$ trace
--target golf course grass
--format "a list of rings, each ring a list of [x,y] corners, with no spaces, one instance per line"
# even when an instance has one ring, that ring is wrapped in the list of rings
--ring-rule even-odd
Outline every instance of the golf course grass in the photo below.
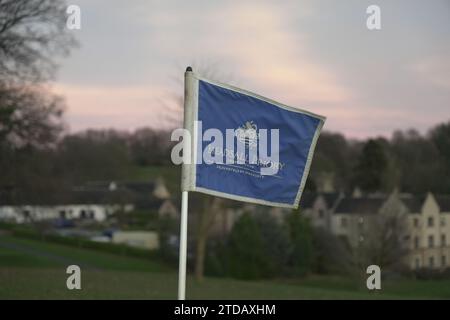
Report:
[[[177,271],[154,259],[135,258],[16,237],[3,234],[0,237],[0,299],[175,299],[177,290]],[[334,276],[311,276],[303,279],[287,280],[244,281],[221,278],[206,278],[200,283],[188,277],[187,299],[450,299],[450,280],[419,281],[410,279],[391,281],[383,281],[382,290],[372,292],[365,288],[365,283],[356,283],[355,280]],[[81,266],[81,290],[68,290],[66,286],[67,276],[66,269],[71,263]]]

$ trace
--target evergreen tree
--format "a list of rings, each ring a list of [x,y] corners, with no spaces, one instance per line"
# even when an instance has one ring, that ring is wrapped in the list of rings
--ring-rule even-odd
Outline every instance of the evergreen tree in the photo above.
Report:
[[[385,181],[384,179],[389,166],[388,159],[382,144],[379,140],[369,139],[367,143],[364,146],[356,167],[354,178],[354,185],[360,187],[363,191],[372,192],[383,190],[385,186]]]
[[[312,231],[308,220],[303,217],[304,216],[297,211],[293,211],[287,218],[286,223],[291,244],[291,249],[288,262],[288,265],[292,275],[306,275],[311,269],[313,258],[313,250]]]
[[[225,258],[228,265],[228,271],[231,276],[242,279],[257,279],[267,276],[269,269],[268,263],[264,251],[262,236],[256,222],[250,215],[246,213],[241,216],[234,226],[229,237]]]

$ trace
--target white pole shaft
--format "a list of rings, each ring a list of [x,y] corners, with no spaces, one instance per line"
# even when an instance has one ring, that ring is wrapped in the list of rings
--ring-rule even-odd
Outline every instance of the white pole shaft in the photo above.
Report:
[[[187,253],[187,236],[188,214],[188,192],[190,185],[191,166],[194,162],[192,161],[193,153],[191,153],[191,162],[183,162],[182,171],[182,179],[181,183],[182,197],[181,209],[180,230],[179,264],[178,293],[178,300],[185,300],[186,290],[186,275]],[[187,67],[185,74],[184,107],[184,128],[188,130],[191,134],[194,134],[193,129],[193,122],[192,113],[194,106],[194,96],[195,94],[193,72],[191,67]],[[190,145],[184,147],[184,152],[191,149]],[[183,142],[186,143],[186,142],[183,137]]]
[[[188,191],[183,191],[182,194],[181,212],[180,235],[179,261],[179,268],[178,291],[178,300],[185,300],[186,286],[186,274],[187,252],[187,233],[188,211]]]

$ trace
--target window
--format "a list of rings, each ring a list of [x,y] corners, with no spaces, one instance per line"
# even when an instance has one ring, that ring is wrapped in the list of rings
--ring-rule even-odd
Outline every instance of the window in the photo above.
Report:
[[[414,239],[414,248],[417,249],[418,249],[420,244],[419,237],[416,236]]]
[[[434,221],[433,217],[429,217],[428,220],[428,227],[433,227],[434,225]]]
[[[440,221],[440,225],[443,226],[447,225],[446,224],[445,217],[441,217]]]
[[[419,225],[419,219],[418,218],[414,218],[413,223],[414,227],[418,227]]]
[[[429,235],[431,236],[428,236],[428,244],[429,248],[433,248],[434,246],[434,239],[433,235]]]
[[[430,257],[429,260],[429,267],[432,268],[434,267],[434,257]]]
[[[347,219],[346,217],[342,217],[341,220],[341,227],[343,227],[343,228],[347,227]]]
[[[415,268],[418,269],[420,268],[420,260],[421,259],[417,258],[415,260]]]
[[[446,267],[446,263],[447,265],[446,260],[446,256],[444,255],[442,255],[441,260],[441,265],[443,268]]]
[[[444,247],[446,246],[446,236],[447,235],[443,234],[441,236],[441,246]]]

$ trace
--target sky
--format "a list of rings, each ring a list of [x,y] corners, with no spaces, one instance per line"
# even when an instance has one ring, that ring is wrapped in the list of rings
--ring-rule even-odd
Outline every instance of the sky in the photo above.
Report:
[[[81,45],[61,62],[57,78],[53,84],[53,90],[66,98],[66,120],[70,133],[90,128],[114,128],[122,130],[133,130],[140,127],[169,128],[181,125],[182,115],[180,103],[183,92],[183,74],[186,66],[192,65],[195,71],[208,75],[216,80],[238,86],[286,104],[326,116],[325,130],[339,132],[350,138],[389,137],[395,129],[405,130],[412,128],[424,133],[435,124],[450,121],[450,2],[446,0],[407,0],[385,1],[376,0],[280,1],[220,1],[78,0],[69,2],[81,8],[81,30],[71,30]],[[366,25],[368,5],[377,4],[381,10],[381,30],[369,30]]]

